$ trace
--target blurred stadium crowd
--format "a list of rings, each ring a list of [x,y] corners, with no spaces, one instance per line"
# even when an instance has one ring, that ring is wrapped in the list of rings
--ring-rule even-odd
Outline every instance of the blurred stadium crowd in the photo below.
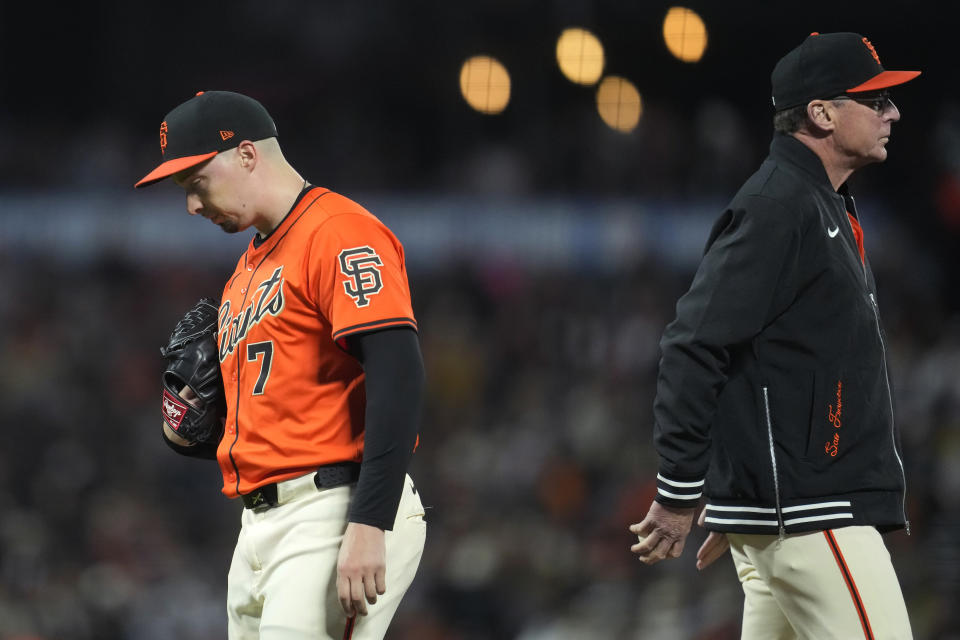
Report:
[[[645,568],[630,555],[627,525],[640,519],[653,496],[656,461],[649,441],[659,336],[692,274],[689,266],[654,256],[614,270],[522,265],[501,260],[466,260],[410,269],[429,381],[428,403],[412,470],[430,513],[428,544],[419,575],[388,637],[424,640],[627,638],[719,640],[738,637],[741,593],[728,559],[698,575],[690,555],[704,536],[695,532],[682,560]],[[66,264],[37,253],[10,251],[0,259],[8,290],[0,299],[0,414],[6,443],[0,451],[0,637],[4,640],[212,640],[224,637],[224,584],[241,506],[222,497],[216,465],[175,455],[160,442],[157,402],[160,347],[179,314],[202,294],[218,291],[233,262],[209,258],[187,267],[107,253],[91,261]],[[956,638],[960,571],[960,324],[941,303],[928,267],[903,268],[902,257],[919,253],[896,224],[884,224],[869,239],[893,358],[899,421],[904,433],[912,536],[895,533],[887,538],[903,583],[918,638]]]
[[[202,295],[217,295],[243,242],[222,251],[219,231],[183,215],[180,198],[158,190],[133,203],[131,186],[156,160],[154,133],[164,110],[199,89],[233,89],[257,95],[275,115],[287,154],[311,181],[366,202],[358,190],[390,195],[397,209],[373,207],[405,243],[430,388],[412,473],[428,509],[428,542],[420,571],[387,637],[397,640],[726,640],[739,637],[742,594],[729,558],[698,574],[692,556],[705,534],[695,531],[681,560],[646,568],[633,559],[627,526],[643,517],[656,489],[651,427],[659,338],[696,265],[671,247],[702,247],[710,222],[682,223],[691,202],[717,212],[764,155],[769,139],[768,77],[776,57],[811,29],[863,31],[896,68],[923,68],[925,76],[895,97],[905,116],[895,128],[887,164],[863,170],[854,180],[892,359],[897,416],[903,433],[912,533],[887,536],[918,639],[960,639],[960,204],[960,114],[955,85],[933,71],[954,63],[949,38],[931,38],[938,15],[832,2],[829,19],[786,28],[777,3],[703,3],[712,46],[701,68],[668,61],[655,35],[664,7],[611,1],[529,3],[481,2],[470,12],[459,3],[270,3],[242,0],[227,14],[216,3],[84,3],[51,10],[44,3],[3,3],[0,13],[0,269],[5,287],[0,312],[0,640],[219,640],[225,637],[225,581],[242,507],[220,495],[217,465],[176,456],[160,441],[158,408],[159,348],[182,313]],[[645,114],[636,132],[624,137],[598,122],[589,91],[571,87],[553,71],[552,44],[561,27],[584,23],[606,39],[614,70],[635,78],[645,98]],[[502,119],[489,119],[464,109],[453,80],[464,56],[485,51],[500,55],[515,76],[515,98]],[[612,260],[540,251],[553,232],[549,212],[570,205],[585,213],[581,237],[625,240]],[[621,218],[631,220],[642,201],[675,223],[647,229],[649,250],[631,256],[621,227],[607,228],[589,199],[611,195],[627,202]],[[520,229],[499,218],[467,219],[478,198],[490,197],[536,210],[543,227]],[[55,66],[33,60],[36,12]],[[171,232],[169,259],[162,248],[170,219],[190,230]],[[435,235],[442,226],[457,248],[438,249]],[[431,203],[439,218],[420,217],[419,206]],[[170,53],[187,46],[191,65]]]

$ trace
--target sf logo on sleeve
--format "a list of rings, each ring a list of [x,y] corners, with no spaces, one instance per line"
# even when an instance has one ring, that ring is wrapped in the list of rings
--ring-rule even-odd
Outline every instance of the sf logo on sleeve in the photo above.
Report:
[[[366,307],[370,302],[369,297],[379,292],[382,287],[380,268],[383,264],[380,258],[372,248],[365,246],[342,250],[339,255],[340,271],[348,278],[342,282],[346,294],[352,298],[358,308]]]

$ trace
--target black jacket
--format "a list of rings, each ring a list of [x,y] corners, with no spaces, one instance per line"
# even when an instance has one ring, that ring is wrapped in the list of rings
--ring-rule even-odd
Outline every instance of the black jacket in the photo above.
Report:
[[[677,303],[677,318],[667,327],[661,342],[662,357],[654,406],[655,442],[660,458],[657,501],[673,506],[694,507],[703,493],[707,498],[706,527],[717,531],[751,533],[790,533],[869,524],[884,531],[905,526],[905,479],[895,424],[888,364],[872,272],[862,252],[862,239],[854,202],[844,186],[834,192],[819,157],[794,137],[776,134],[767,159],[739,191],[714,226],[691,288]]]

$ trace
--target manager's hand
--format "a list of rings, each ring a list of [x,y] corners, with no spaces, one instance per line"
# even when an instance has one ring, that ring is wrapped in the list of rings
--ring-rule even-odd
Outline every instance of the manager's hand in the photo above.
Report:
[[[698,570],[702,570],[711,564],[729,550],[730,547],[729,542],[725,534],[714,531],[710,531],[708,536],[697,552],[697,561],[696,566]],[[706,511],[705,509],[701,512],[698,522],[699,526],[704,527]]]
[[[636,554],[641,562],[651,565],[668,558],[675,558],[681,555],[687,537],[691,529],[696,508],[678,508],[666,506],[654,501],[645,517],[641,522],[631,525],[628,529],[640,538],[639,542],[631,546],[631,551]]]

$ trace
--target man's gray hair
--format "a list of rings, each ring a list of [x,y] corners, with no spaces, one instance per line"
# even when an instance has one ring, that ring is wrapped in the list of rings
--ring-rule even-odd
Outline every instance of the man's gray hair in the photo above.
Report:
[[[807,105],[803,104],[776,112],[773,119],[774,130],[781,133],[788,134],[794,133],[807,123],[808,119],[807,114]]]

